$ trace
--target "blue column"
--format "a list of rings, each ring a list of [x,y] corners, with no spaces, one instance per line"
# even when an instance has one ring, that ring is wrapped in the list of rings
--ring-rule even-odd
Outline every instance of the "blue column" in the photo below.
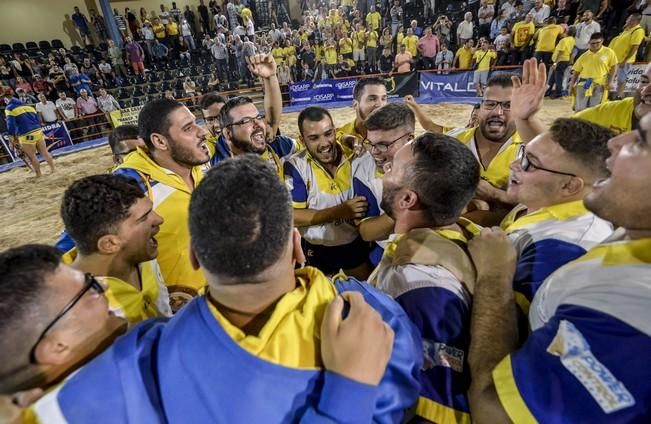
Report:
[[[101,11],[104,18],[105,24],[107,31],[109,37],[114,41],[116,46],[122,47],[122,37],[120,32],[115,21],[113,14],[113,10],[110,3],[110,0],[99,0]]]

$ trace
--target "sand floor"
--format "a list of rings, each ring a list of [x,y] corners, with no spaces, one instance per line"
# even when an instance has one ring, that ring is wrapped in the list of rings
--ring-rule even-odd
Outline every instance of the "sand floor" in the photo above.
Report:
[[[28,243],[42,243],[51,244],[56,240],[63,227],[59,214],[61,196],[66,187],[76,179],[89,175],[106,172],[110,168],[112,161],[109,146],[96,148],[60,157],[54,160],[58,170],[51,176],[46,164],[42,163],[43,177],[39,179],[32,178],[24,167],[0,174],[0,203],[2,207],[0,218],[0,250]],[[445,126],[466,126],[472,106],[455,104],[438,104],[436,105],[423,105],[435,122]],[[562,100],[551,100],[546,102],[540,117],[548,124],[557,117],[572,116],[569,103]],[[289,113],[282,116],[281,129],[282,133],[293,137],[297,136],[296,120],[299,113]],[[337,127],[351,120],[354,115],[351,107],[331,110]],[[417,132],[423,131],[419,125]]]

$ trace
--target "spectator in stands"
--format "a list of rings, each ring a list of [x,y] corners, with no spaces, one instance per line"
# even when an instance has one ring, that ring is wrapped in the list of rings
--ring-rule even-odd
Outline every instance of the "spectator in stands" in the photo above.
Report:
[[[641,15],[637,14],[632,14],[627,19],[623,31],[616,37],[612,40],[609,46],[616,53],[618,61],[617,70],[617,96],[620,100],[624,95],[624,91],[628,72],[632,64],[635,60],[638,49],[645,38],[645,30],[640,26],[641,19]]]
[[[85,127],[83,130],[84,135],[92,136],[101,132],[102,130],[101,125],[103,121],[100,116],[95,116],[99,111],[97,103],[94,97],[90,95],[88,91],[82,88],[79,93],[80,95],[77,99],[77,108],[81,117],[83,117],[82,126]]]
[[[100,71],[95,64],[91,62],[90,58],[84,58],[82,63],[79,69],[80,73],[87,75],[94,84],[101,84],[102,80]]]
[[[380,56],[379,61],[380,71],[383,73],[390,73],[393,69],[395,60],[390,48],[384,48]]]
[[[447,74],[449,72],[445,71],[453,66],[454,57],[452,51],[448,50],[446,43],[441,43],[441,51],[438,52],[435,61],[435,66],[439,73]]]
[[[556,23],[556,18],[552,16],[546,19],[543,27],[538,30],[534,37],[535,45],[535,57],[539,63],[543,63],[549,66],[551,62],[553,53],[556,46],[556,42],[560,34],[563,33],[563,28]]]
[[[489,73],[497,58],[496,51],[489,49],[489,43],[486,39],[481,42],[480,48],[474,53],[473,58],[475,69],[473,79],[477,94],[478,97],[482,97],[484,92],[484,88],[487,84]]]
[[[391,34],[394,38],[398,31],[398,29],[403,19],[403,10],[398,0],[395,0],[390,10],[391,26]]]
[[[478,21],[479,25],[478,34],[479,37],[490,37],[491,23],[495,14],[494,5],[492,4],[488,4],[486,0],[480,0],[480,6],[478,12]]]
[[[536,30],[533,21],[533,15],[529,14],[525,15],[524,20],[516,22],[512,29],[512,35],[511,64],[520,64],[527,58],[528,54],[529,46],[534,36]]]
[[[62,68],[57,64],[53,64],[48,72],[48,77],[54,86],[57,91],[65,91],[67,88],[67,82],[65,74]]]
[[[135,14],[127,7],[125,10],[125,16],[129,30],[133,39],[137,41],[140,40],[140,36],[139,31],[140,25]]]
[[[24,92],[32,94],[33,90],[32,85],[22,77],[18,76],[16,79],[16,82],[14,86],[15,89],[22,89]]]
[[[473,66],[473,57],[474,51],[473,47],[474,43],[472,39],[468,39],[456,52],[454,58],[454,68],[462,70],[470,70]]]
[[[449,45],[452,41],[451,36],[450,37],[453,23],[447,16],[443,15],[439,16],[435,23],[434,22],[433,29],[434,33],[438,36],[441,42],[444,42]]]
[[[35,108],[38,114],[41,125],[45,126],[57,122],[61,117],[56,106],[52,101],[48,100],[44,93],[38,95],[39,102],[35,104]]]
[[[12,66],[7,63],[4,57],[0,57],[0,82],[5,85],[9,85],[13,86],[15,83],[15,74]]]
[[[169,47],[173,49],[177,49],[179,44],[179,26],[177,22],[173,19],[169,19],[168,25],[165,25],[166,35],[166,43]]]
[[[62,118],[67,121],[75,120],[79,115],[76,102],[72,99],[67,97],[66,91],[59,91],[58,94],[58,98],[55,103],[57,107]],[[72,131],[72,130],[69,124],[68,129]],[[74,127],[74,123],[70,123]]]
[[[81,36],[84,45],[92,44],[90,37],[90,34],[88,26],[88,22],[86,16],[80,12],[79,7],[75,6],[74,8],[74,12],[71,17]]]
[[[89,77],[85,74],[78,71],[75,66],[71,71],[69,79],[69,83],[77,94],[80,94],[82,89],[87,91],[88,93],[92,93],[92,82]]]
[[[144,51],[138,42],[137,42],[130,37],[125,37],[125,50],[127,59],[136,75],[140,74],[144,74]]]
[[[473,17],[471,12],[466,12],[464,15],[464,20],[458,24],[457,29],[457,45],[461,45],[465,44],[467,40],[473,39],[474,35],[474,28],[472,20]]]
[[[604,37],[602,33],[593,33],[590,38],[589,46],[589,50],[581,55],[575,62],[572,68],[573,72],[570,81],[570,89],[576,96],[574,106],[574,110],[578,112],[584,109],[598,105],[607,98],[607,94],[617,70],[617,57],[614,51],[603,45]]]
[[[500,33],[500,32],[503,27],[507,27],[508,31],[508,18],[504,9],[502,9],[493,20],[491,23],[490,32],[490,39],[495,40]]]
[[[27,55],[18,53],[14,53],[14,59],[9,62],[13,68],[16,77],[20,76],[29,81],[33,80],[33,71],[29,63],[29,59]]]
[[[531,11],[533,18],[534,25],[538,28],[543,26],[548,18],[550,17],[551,12],[550,7],[541,0],[536,0],[533,8]]]
[[[552,56],[553,66],[549,69],[552,74],[550,80],[549,89],[550,97],[557,98],[562,96],[563,84],[565,73],[570,63],[574,49],[575,41],[576,28],[573,26],[568,27],[567,31],[561,34],[561,38],[556,47]]]
[[[167,42],[167,37],[165,25],[163,25],[158,17],[157,17],[153,19],[152,29],[154,32],[155,38],[160,42],[167,45],[168,41]]]
[[[89,10],[90,16],[90,21],[94,27],[96,34],[99,40],[99,42],[103,42],[107,37],[106,29],[104,20],[104,16],[98,15],[94,8]]]
[[[77,64],[73,62],[71,57],[67,55],[63,57],[64,62],[63,69],[67,77],[71,77],[70,76],[73,70],[78,70]]]
[[[163,4],[160,4],[160,10],[158,14],[161,24],[165,25],[165,26],[169,24],[170,20],[170,15]]]
[[[181,19],[181,11],[177,6],[176,2],[172,2],[172,7],[169,12],[172,19],[178,23],[180,23]]]
[[[413,57],[404,44],[400,45],[400,52],[395,57],[395,61],[394,66],[395,72],[400,73],[407,72],[411,71],[411,66],[413,62]]]
[[[375,73],[377,69],[378,53],[378,41],[379,39],[377,31],[372,29],[369,24],[367,31],[366,48],[366,53],[369,73]]]
[[[110,94],[109,94],[105,88],[101,87],[98,91],[99,95],[96,100],[97,100],[97,104],[100,110],[105,113],[109,113],[120,109],[120,106],[116,99]]]
[[[147,20],[144,22],[141,30],[145,44],[146,51],[150,58],[153,56],[152,51],[153,46],[156,38],[152,27],[150,22]]]
[[[608,8],[609,3],[608,0],[579,0],[578,14],[584,11],[591,11],[594,16],[596,20],[601,20],[603,15]]]
[[[515,6],[516,0],[508,0],[503,3],[500,4],[500,11],[504,13],[504,17],[508,20],[506,21],[513,19],[513,18],[516,13],[516,8]]]
[[[209,12],[207,7],[204,3],[204,0],[199,0],[199,5],[197,8],[199,15],[200,19],[199,20],[204,34],[209,34],[210,30],[210,21]]]
[[[108,54],[111,60],[112,65],[117,74],[119,74],[122,78],[126,78],[128,74],[125,65],[124,57],[124,53],[122,49],[116,46],[113,40],[108,40]]]
[[[194,12],[189,8],[191,7],[187,5],[185,6],[185,10],[183,13],[183,17],[187,22],[190,28],[192,34],[194,34],[196,30],[196,18]]]
[[[590,10],[586,10],[582,15],[581,22],[576,25],[576,49],[575,56],[577,59],[588,50],[590,41],[592,34],[601,32],[601,25],[593,19],[593,14]]]
[[[200,94],[197,89],[196,83],[194,82],[190,76],[186,76],[184,80],[183,85],[183,89],[186,97],[194,97]]]
[[[290,70],[286,63],[282,63],[277,66],[277,72],[279,83],[282,85],[286,85],[293,82]],[[334,73],[338,76],[348,76],[347,72],[341,75],[337,75],[337,71]],[[343,59],[343,56],[340,55],[340,58]]]
[[[195,41],[193,35],[193,31],[192,24],[184,16],[181,23],[181,32],[183,39],[191,51],[196,49]]]
[[[48,81],[42,78],[40,74],[36,74],[33,81],[32,86],[36,93],[44,93],[48,99],[54,95],[55,97],[57,93],[54,93],[54,88],[52,84]]]
[[[123,38],[123,39],[128,35],[127,32],[127,25],[125,17],[120,14],[117,8],[113,8],[113,15],[115,23]]]
[[[217,70],[217,74],[220,81],[224,82],[228,81],[228,51],[227,47],[223,42],[219,36],[214,38],[214,43],[210,49],[211,53],[215,61]]]
[[[26,105],[31,105],[36,104],[37,100],[32,94],[28,93],[23,89],[18,87],[15,91],[16,96],[18,100],[22,103]]]
[[[423,35],[417,42],[417,49],[421,56],[422,65],[421,69],[434,69],[436,58],[440,48],[440,42],[437,36],[432,33],[431,27],[426,27]]]
[[[402,39],[401,45],[406,46],[406,50],[409,52],[414,60],[417,58],[418,52],[417,44],[419,40],[418,37],[414,33],[413,28],[407,28],[407,35]]]

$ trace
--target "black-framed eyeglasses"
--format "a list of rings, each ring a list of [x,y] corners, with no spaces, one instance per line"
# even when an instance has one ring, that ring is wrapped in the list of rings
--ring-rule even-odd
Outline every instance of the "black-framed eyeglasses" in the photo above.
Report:
[[[517,152],[516,159],[520,164],[521,169],[525,172],[528,172],[529,168],[533,168],[555,174],[569,176],[573,177],[577,177],[576,174],[559,171],[554,170],[538,166],[529,161],[526,152],[525,145],[520,145]]]
[[[507,101],[501,102],[493,100],[483,100],[482,99],[481,104],[486,110],[493,110],[499,106],[501,107],[503,111],[510,111],[511,107],[511,101]]]
[[[395,139],[392,141],[385,143],[380,142],[375,144],[371,143],[369,139],[365,138],[362,142],[362,144],[368,151],[372,151],[372,149],[376,149],[380,153],[384,153],[395,143],[402,138],[412,134],[411,132],[408,132]]]
[[[36,348],[46,335],[58,322],[61,319],[78,303],[89,290],[93,289],[99,294],[103,294],[105,290],[101,283],[90,273],[86,273],[84,277],[85,279],[83,288],[73,297],[55,317],[45,328],[41,333],[30,351],[30,361],[35,364],[36,360],[35,355]]]
[[[238,126],[245,126],[251,124],[255,121],[262,122],[264,122],[265,116],[266,115],[260,114],[255,117],[248,117],[244,118],[241,120],[230,124],[225,127]]]

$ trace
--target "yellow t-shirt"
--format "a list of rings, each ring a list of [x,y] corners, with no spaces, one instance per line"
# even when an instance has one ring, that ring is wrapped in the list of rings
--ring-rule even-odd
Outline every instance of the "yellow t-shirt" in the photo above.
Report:
[[[419,38],[415,35],[410,35],[412,36],[407,36],[403,38],[401,45],[405,45],[406,49],[414,58],[417,57],[417,45]]]
[[[367,47],[373,47],[377,48],[378,35],[376,31],[372,31],[367,33]]]
[[[285,58],[286,61],[289,66],[293,66],[297,63],[296,52],[296,48],[292,45],[293,46],[285,47],[283,50]]]
[[[401,32],[396,35],[397,46],[403,45],[402,44],[402,42],[405,37],[405,35]]]
[[[166,38],[166,30],[164,25],[160,24],[152,24],[152,29],[157,39],[162,40]]]
[[[285,62],[285,49],[281,47],[276,47],[272,49],[272,55],[274,58],[277,64],[280,64]]]
[[[366,32],[364,31],[357,31],[352,34],[353,45],[353,51],[360,51],[364,50],[365,46],[366,38]]]
[[[630,29],[626,29],[620,34],[612,40],[609,46],[616,54],[619,63],[623,63],[632,46],[639,46],[645,38],[645,30],[639,25],[638,25]],[[634,54],[624,63],[633,63],[635,60],[635,54]]]
[[[574,48],[575,44],[575,37],[567,36],[560,40],[556,47],[552,56],[552,62],[570,62],[571,54]]]
[[[538,52],[553,52],[556,45],[557,37],[564,31],[560,25],[548,25],[541,28],[538,32],[538,36],[535,51]]]
[[[497,56],[495,51],[489,50],[485,51],[479,50],[474,53],[473,59],[477,64],[476,71],[486,71],[490,69],[491,59],[496,59]]]
[[[241,13],[240,11],[240,16],[242,19],[244,27],[245,26],[249,23],[248,22],[252,17],[252,11],[248,8],[246,7],[242,9]]]
[[[622,100],[614,101],[608,101],[599,105],[585,109],[575,114],[574,118],[583,119],[610,129],[619,134],[621,134],[632,130],[632,123],[634,111],[634,97],[629,97]]]
[[[533,22],[528,23],[528,24],[523,21],[516,23],[513,27],[512,31],[512,35],[513,43],[514,47],[523,47],[527,45],[529,41],[529,37],[533,35],[535,31],[535,27]]]
[[[607,82],[609,73],[613,67],[617,65],[617,57],[614,51],[607,47],[603,46],[596,53],[589,50],[582,54],[576,61],[572,68],[577,73],[579,78],[584,79],[592,78],[594,83],[598,85],[605,85]]]
[[[352,46],[353,42],[350,38],[346,37],[339,39],[339,46],[340,54],[347,54],[352,53]]]
[[[366,23],[370,25],[373,30],[377,31],[380,26],[381,18],[381,14],[376,11],[377,12],[368,13],[366,17]]]
[[[336,47],[332,46],[326,46],[325,49],[325,59],[327,64],[330,65],[335,65],[337,62],[337,51]]]
[[[324,58],[324,49],[323,45],[318,44],[313,47],[313,48],[315,55],[315,59],[318,60],[323,60]]]
[[[178,24],[175,22],[173,21],[166,25],[166,29],[167,35],[172,36],[178,36],[179,33],[178,28]]]
[[[472,49],[464,48],[466,47],[462,47],[457,50],[455,55],[455,59],[458,59],[458,67],[461,69],[470,69],[472,66],[473,57],[473,53]]]

